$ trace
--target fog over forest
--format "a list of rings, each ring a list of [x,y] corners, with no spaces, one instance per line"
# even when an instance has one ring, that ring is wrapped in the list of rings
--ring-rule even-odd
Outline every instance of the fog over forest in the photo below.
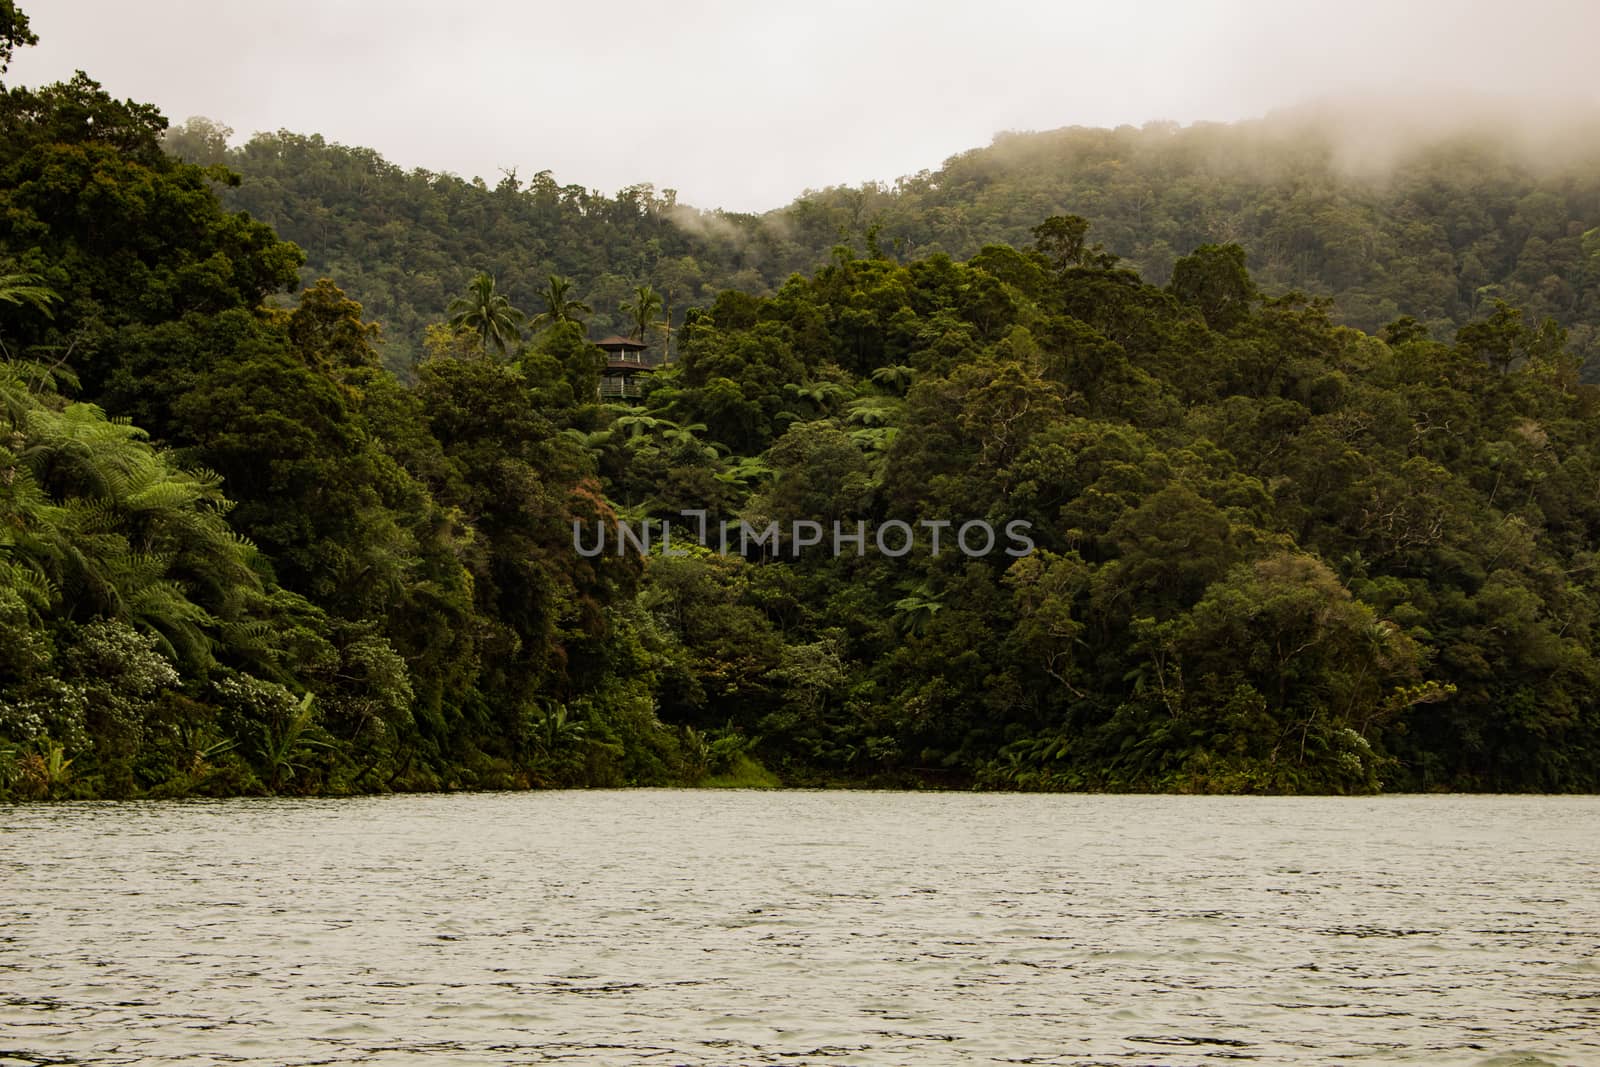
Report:
[[[433,4],[373,0],[315,5],[278,20],[246,5],[56,0],[31,15],[42,42],[14,64],[13,80],[37,85],[87,68],[116,96],[152,101],[176,121],[195,114],[213,116],[240,134],[289,129],[374,148],[398,164],[496,181],[503,170],[553,171],[559,180],[609,192],[641,182],[678,190],[684,203],[749,212],[779,207],[802,190],[913,174],[1005,130],[1246,119],[1313,101],[1363,96],[1387,116],[1397,109],[1444,124],[1477,110],[1482,100],[1514,99],[1521,118],[1594,106],[1593,42],[1600,38],[1600,8],[1583,0],[1531,0],[1511,8],[1484,0],[1342,3],[1333,14],[1319,4],[1257,1],[1110,5],[1083,3],[814,3],[798,8],[719,1],[665,10],[633,0],[598,8],[491,0],[445,18]]]

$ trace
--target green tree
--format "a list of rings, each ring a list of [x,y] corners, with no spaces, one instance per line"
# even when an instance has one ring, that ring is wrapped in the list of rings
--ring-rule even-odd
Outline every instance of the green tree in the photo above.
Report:
[[[39,38],[31,31],[28,16],[11,0],[0,0],[0,74],[5,73],[16,48],[36,44]]]
[[[97,407],[74,403],[57,412],[20,394],[15,370],[6,366],[9,421],[15,444],[0,454],[6,482],[0,513],[9,515],[8,532],[0,537],[0,552],[20,589],[32,596],[34,610],[86,622],[97,617],[124,620],[155,636],[164,655],[196,668],[209,665],[224,622],[240,618],[242,595],[260,588],[251,564],[254,549],[227,526],[228,507],[214,473],[179,471],[145,442],[143,431],[108,420]]]
[[[1199,309],[1211,329],[1223,331],[1232,329],[1245,319],[1256,296],[1256,288],[1247,271],[1245,250],[1237,244],[1219,245],[1207,244],[1199,247],[1190,255],[1179,259],[1174,266],[1169,288],[1178,299]]]
[[[450,323],[453,329],[470,331],[477,334],[487,351],[491,345],[504,356],[512,345],[521,342],[520,328],[525,316],[511,305],[510,300],[497,290],[494,276],[480,272],[473,279],[466,295],[452,302],[449,307]]]
[[[546,306],[546,310],[533,318],[529,328],[537,331],[559,323],[569,322],[581,324],[582,317],[592,313],[590,306],[572,297],[571,292],[574,283],[569,279],[553,273],[548,278],[547,285],[540,295]]]
[[[36,274],[14,273],[0,275],[0,302],[16,305],[30,306],[47,317],[51,315],[50,304],[60,300],[59,295],[42,284],[43,278]]]
[[[663,304],[662,298],[650,285],[641,285],[635,288],[632,300],[622,305],[621,310],[632,326],[632,335],[642,342],[648,342],[648,331],[657,324],[657,317],[661,312]]]
[[[1087,244],[1087,234],[1090,224],[1087,219],[1077,215],[1051,216],[1031,230],[1035,239],[1035,249],[1055,265],[1059,272],[1076,267],[1109,266],[1116,258],[1107,254],[1099,244],[1091,246]]]
[[[163,138],[163,144],[167,152],[183,161],[204,166],[226,165],[228,158],[228,141],[233,135],[233,129],[221,123],[203,116],[192,116],[183,123],[167,130]]]

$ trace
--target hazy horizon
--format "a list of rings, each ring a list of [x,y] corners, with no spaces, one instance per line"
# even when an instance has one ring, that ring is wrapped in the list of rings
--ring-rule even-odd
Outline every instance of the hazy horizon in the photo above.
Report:
[[[495,181],[513,167],[522,179],[550,169],[558,181],[606,191],[648,182],[700,208],[755,212],[776,208],[808,189],[886,181],[927,169],[1009,131],[1171,122],[1234,122],[1331,99],[1428,100],[1427,114],[1447,123],[1485,100],[1509,100],[1508,110],[1545,120],[1554,106],[1588,110],[1600,105],[1587,44],[1600,36],[1600,8],[1572,0],[1534,0],[1507,21],[1490,3],[1346,4],[1331,17],[1309,15],[1310,5],[1145,3],[1135,7],[990,5],[980,14],[952,5],[811,6],[806,14],[718,2],[659,14],[631,1],[601,15],[545,5],[482,4],[474,17],[439,24],[434,6],[352,0],[305,11],[294,22],[267,21],[243,6],[172,2],[133,6],[102,0],[23,1],[41,43],[18,54],[6,81],[36,86],[85,70],[115,96],[153,102],[176,124],[199,114],[233,127],[237,144],[257,132],[285,129],[375,149],[397,164]]]

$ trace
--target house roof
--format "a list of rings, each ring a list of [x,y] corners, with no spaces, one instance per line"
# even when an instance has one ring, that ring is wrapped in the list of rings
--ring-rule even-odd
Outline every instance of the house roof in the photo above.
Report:
[[[653,363],[646,363],[635,361],[611,359],[606,362],[606,373],[628,375],[639,373],[651,373],[658,367]]]
[[[635,339],[614,335],[592,343],[601,348],[610,350],[615,349],[640,350],[645,349],[649,346]]]

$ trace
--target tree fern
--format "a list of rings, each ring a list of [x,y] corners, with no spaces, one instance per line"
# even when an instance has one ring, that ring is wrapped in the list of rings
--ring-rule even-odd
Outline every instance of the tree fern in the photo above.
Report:
[[[88,404],[53,405],[26,384],[27,368],[15,363],[0,363],[0,409],[13,433],[0,452],[0,564],[34,611],[82,620],[98,617],[122,619],[155,636],[165,654],[193,666],[209,663],[223,637],[217,612],[230,617],[242,609],[244,594],[260,586],[252,567],[255,547],[229,527],[220,479],[213,471],[181,471],[134,426],[107,418],[101,409]]]

